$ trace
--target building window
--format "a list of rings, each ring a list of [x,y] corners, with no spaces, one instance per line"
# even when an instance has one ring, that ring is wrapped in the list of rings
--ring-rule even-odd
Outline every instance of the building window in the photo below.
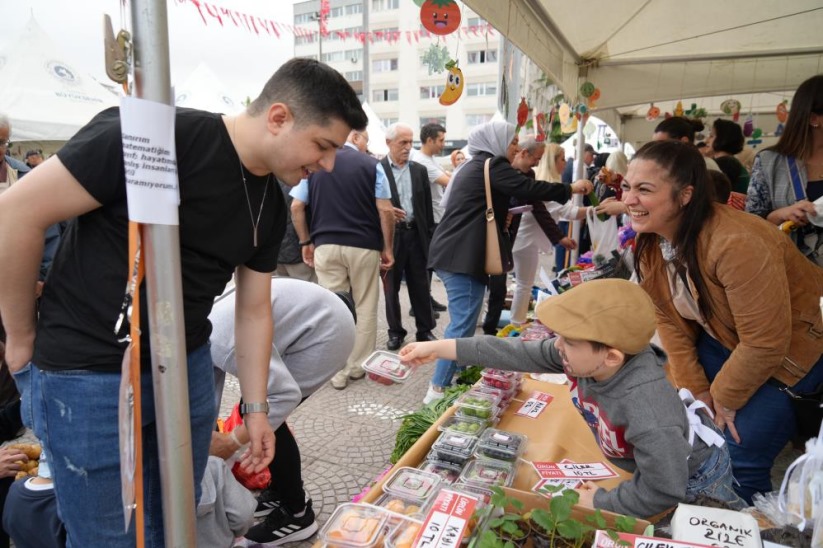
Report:
[[[497,94],[497,83],[473,83],[466,85],[466,92],[467,96],[493,96]]]
[[[362,13],[362,9],[363,7],[361,3],[356,3],[358,4],[352,4],[345,6],[345,11],[346,15],[352,15]]]
[[[470,28],[473,27],[477,27],[486,24],[485,20],[479,17],[471,17],[466,19],[466,26]]]
[[[345,79],[350,82],[357,81],[363,81],[363,71],[349,71],[344,74]]]
[[[438,124],[445,127],[446,123],[446,116],[421,116],[419,120],[419,126],[421,127],[427,124],[432,124],[430,123]]]
[[[493,114],[467,114],[466,117],[466,126],[471,127],[476,126],[491,121]]]
[[[400,120],[396,117],[383,117],[382,120],[383,125],[387,128],[393,124],[397,123]]]
[[[381,72],[385,72],[394,71],[398,70],[398,61],[395,57],[391,59],[373,60],[372,65],[372,71],[376,73]]]
[[[387,39],[393,38],[398,31],[398,27],[391,27],[389,28],[382,28],[376,29],[372,31],[373,35],[378,38],[383,37]]]
[[[308,13],[298,14],[294,16],[294,24],[301,24],[308,23],[314,21],[314,12]]]
[[[372,0],[372,11],[377,12],[379,11],[394,10],[399,8],[399,0]]]
[[[437,98],[443,93],[445,89],[445,85],[433,85],[429,86],[420,86],[420,99],[426,99]]]
[[[346,59],[346,52],[340,51],[333,52],[323,53],[322,57],[322,61],[326,63],[333,62],[337,62],[342,61]]]
[[[307,36],[298,36],[294,39],[294,43],[298,45],[305,44],[310,44],[314,43],[314,40],[317,35],[312,33]]]
[[[472,51],[468,52],[468,64],[497,63],[497,50],[481,50],[477,51]]]
[[[340,17],[344,15],[344,9],[345,8],[341,7],[330,8],[329,18],[333,18]]]
[[[355,49],[353,50],[347,50],[343,53],[345,57],[353,62],[356,62],[362,59],[363,55],[363,49]]]
[[[397,101],[399,97],[398,88],[394,88],[392,89],[383,89],[373,90],[372,100],[376,103],[379,102],[393,101]]]

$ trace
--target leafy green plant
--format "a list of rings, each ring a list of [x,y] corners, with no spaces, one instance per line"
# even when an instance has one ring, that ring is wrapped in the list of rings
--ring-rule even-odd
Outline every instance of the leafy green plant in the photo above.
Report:
[[[467,367],[466,369],[460,372],[455,382],[459,385],[473,385],[479,381],[482,375],[483,367],[476,365]]]
[[[477,548],[515,548],[518,544],[526,539],[530,531],[528,522],[522,514],[523,502],[515,498],[508,497],[500,487],[491,487],[493,493],[490,499],[490,504],[483,509],[493,516],[488,522],[487,528],[480,537]]]

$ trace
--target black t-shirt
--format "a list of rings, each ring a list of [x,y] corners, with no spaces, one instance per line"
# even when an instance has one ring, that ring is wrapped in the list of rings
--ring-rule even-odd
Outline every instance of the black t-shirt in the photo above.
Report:
[[[102,206],[71,221],[44,287],[34,351],[34,363],[43,370],[88,369],[99,371],[119,371],[126,344],[118,342],[113,330],[120,312],[128,276],[128,222],[119,110],[114,108],[101,112],[57,153],[64,166]],[[208,317],[215,297],[221,294],[237,266],[242,265],[259,272],[270,272],[276,269],[278,250],[285,230],[286,214],[283,197],[273,177],[257,177],[244,170],[250,199],[246,200],[239,159],[219,114],[178,108],[175,127],[180,195],[179,226],[184,313],[187,352],[207,342],[212,329]],[[141,290],[142,365],[150,364],[145,282]],[[265,200],[258,230],[259,247],[253,247],[253,228],[248,201],[256,218],[265,190]]]

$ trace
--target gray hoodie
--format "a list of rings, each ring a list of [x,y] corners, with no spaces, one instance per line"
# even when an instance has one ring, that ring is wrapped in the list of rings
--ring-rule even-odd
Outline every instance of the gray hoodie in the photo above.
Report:
[[[238,482],[223,459],[211,455],[208,460],[207,468],[201,483],[202,493],[200,502],[197,507],[197,548],[229,548],[234,545],[235,538],[244,536],[255,520],[253,516],[257,503],[253,494]]]
[[[640,517],[652,516],[686,500],[687,481],[713,451],[697,436],[693,447],[688,443],[689,429],[686,410],[676,391],[666,378],[662,366],[666,360],[666,354],[656,346],[651,345],[625,363],[614,376],[602,383],[590,378],[570,378],[570,390],[573,402],[592,430],[605,456],[618,467],[633,472],[633,477],[612,490],[599,489],[594,496],[594,507]],[[487,336],[457,339],[457,357],[460,365],[474,364],[508,370],[531,372],[563,372],[562,359],[554,346],[554,340],[525,341]],[[711,420],[705,415],[704,424]]]

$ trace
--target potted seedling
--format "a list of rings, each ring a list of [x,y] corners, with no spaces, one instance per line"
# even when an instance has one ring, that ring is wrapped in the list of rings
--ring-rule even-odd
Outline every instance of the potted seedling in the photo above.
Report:
[[[508,497],[500,487],[490,487],[493,492],[490,502],[486,509],[492,516],[487,525],[486,529],[480,537],[477,548],[522,548],[528,538],[531,531],[531,526],[521,513],[523,509],[522,501]]]

